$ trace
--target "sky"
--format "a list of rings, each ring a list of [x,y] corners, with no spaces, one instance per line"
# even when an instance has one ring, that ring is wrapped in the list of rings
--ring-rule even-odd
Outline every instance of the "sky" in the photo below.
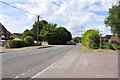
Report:
[[[115,0],[11,0],[13,1],[7,0],[0,0],[6,2],[19,8],[27,11],[35,15],[32,15],[21,11],[9,6],[2,3],[0,3],[0,22],[12,33],[23,33],[23,31],[27,29],[31,29],[34,22],[37,21],[37,16],[34,16],[36,15],[40,15],[40,20],[44,19],[50,23],[54,23],[58,24],[58,27],[61,26],[66,28],[71,32],[73,37],[80,36],[86,31],[90,29],[94,29],[99,30],[102,34],[103,36],[111,34],[110,27],[106,27],[104,23],[105,18],[109,16],[109,14],[108,12],[110,7],[111,9],[112,5],[115,5],[117,1]]]

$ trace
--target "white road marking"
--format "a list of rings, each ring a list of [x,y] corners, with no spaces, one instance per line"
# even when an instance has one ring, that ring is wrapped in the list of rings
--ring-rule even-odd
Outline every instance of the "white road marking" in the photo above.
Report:
[[[19,78],[19,76],[14,77],[17,78]]]
[[[22,75],[25,75],[25,73],[22,73]]]
[[[48,69],[58,62],[58,61],[64,57],[65,55],[52,64],[45,69],[44,69],[40,72],[32,77],[33,78],[35,78]],[[71,52],[75,47],[69,51],[66,55],[71,53]]]
[[[56,62],[52,64],[45,69],[40,72],[31,78],[35,78],[42,73],[54,65]]]

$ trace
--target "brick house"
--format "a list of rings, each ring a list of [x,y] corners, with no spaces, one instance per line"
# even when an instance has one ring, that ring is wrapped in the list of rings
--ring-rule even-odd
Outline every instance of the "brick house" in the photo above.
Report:
[[[112,42],[110,41],[115,41],[120,42],[120,38],[119,38],[115,36],[111,36],[110,40],[108,41]]]

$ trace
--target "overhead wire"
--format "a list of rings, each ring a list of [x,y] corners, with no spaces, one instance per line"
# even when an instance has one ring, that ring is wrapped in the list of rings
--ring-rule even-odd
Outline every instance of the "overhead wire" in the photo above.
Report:
[[[22,9],[12,5],[6,2],[2,1],[0,1],[2,3],[12,7],[21,11],[35,16],[39,16],[37,15],[32,13]],[[41,16],[40,18],[42,18]]]

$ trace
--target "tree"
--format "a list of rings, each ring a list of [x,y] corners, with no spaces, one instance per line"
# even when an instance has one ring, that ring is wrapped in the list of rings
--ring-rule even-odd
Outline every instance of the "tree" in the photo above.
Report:
[[[42,30],[44,25],[48,24],[48,22],[44,20],[42,20],[38,22],[37,20],[33,25],[33,28],[30,30],[33,32],[35,36],[35,40],[37,40],[37,32],[38,30],[38,35],[40,34],[41,30]],[[41,37],[39,36],[38,39],[41,40]]]
[[[69,42],[72,38],[71,34],[67,29],[63,27],[58,27],[60,28],[56,28],[56,38],[57,42],[56,40],[57,44],[66,44],[68,40]]]
[[[105,19],[104,24],[105,22],[106,26],[110,26],[111,27],[111,31],[113,34],[114,35],[118,35],[116,36],[120,37],[120,1],[118,1],[118,4],[113,6],[111,6],[113,7],[109,9],[109,16]]]
[[[42,30],[41,31],[39,36],[43,39],[41,40],[48,41],[50,44],[50,41],[54,41],[51,39],[54,39],[55,32],[55,28],[50,25],[51,24],[47,24],[45,25],[44,25]]]
[[[23,37],[23,39],[27,36],[32,36],[35,40],[35,34],[30,30],[26,29],[23,33],[22,39]]]
[[[49,23],[47,21],[43,20],[39,21],[40,22],[36,21],[33,25],[33,28],[30,30],[28,30],[24,31],[23,36],[23,37],[30,36],[31,36],[35,39],[33,40],[37,40],[36,36],[37,38],[37,32],[38,30],[38,34],[39,40],[48,41],[49,44],[66,44],[68,40],[69,41],[70,41],[72,36],[71,35],[71,34],[66,28],[62,27],[56,28],[57,26],[57,24]]]
[[[71,33],[69,31],[68,32],[66,28],[62,27],[56,28],[52,26],[50,25],[52,24],[48,24],[44,26],[40,34],[40,35],[44,41],[45,40],[48,41],[49,44],[66,44],[67,42],[67,41],[71,40]]]
[[[81,37],[73,37],[75,38],[71,39],[77,43],[81,42]]]

